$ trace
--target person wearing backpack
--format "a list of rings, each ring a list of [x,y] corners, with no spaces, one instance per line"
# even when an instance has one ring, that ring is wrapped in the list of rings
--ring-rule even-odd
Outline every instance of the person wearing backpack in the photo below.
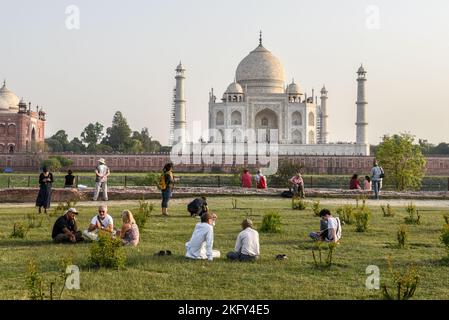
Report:
[[[162,197],[161,207],[163,216],[168,216],[168,212],[167,211],[168,207],[168,203],[172,195],[173,188],[174,186],[173,167],[172,163],[167,163],[164,167],[161,175],[159,181],[158,186],[161,191]]]
[[[336,243],[341,239],[341,223],[339,217],[333,217],[331,213],[328,209],[322,209],[319,214],[321,219],[320,226],[321,231],[317,232],[312,232],[308,235],[314,240],[319,241],[333,242]]]
[[[383,168],[379,166],[378,162],[375,159],[371,173],[372,188],[374,191],[375,197],[378,201],[380,192],[382,185],[382,181],[385,176],[385,174]]]

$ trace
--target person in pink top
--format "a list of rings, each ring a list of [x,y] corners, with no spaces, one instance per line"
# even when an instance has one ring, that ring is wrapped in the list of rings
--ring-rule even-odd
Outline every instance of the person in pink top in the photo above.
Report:
[[[246,169],[245,169],[241,177],[241,186],[244,188],[251,188],[252,186],[252,177],[248,170]]]
[[[293,186],[294,193],[295,195],[299,195],[302,199],[303,198],[305,197],[304,190],[304,182],[300,172],[298,172],[295,176],[290,179],[290,182]]]

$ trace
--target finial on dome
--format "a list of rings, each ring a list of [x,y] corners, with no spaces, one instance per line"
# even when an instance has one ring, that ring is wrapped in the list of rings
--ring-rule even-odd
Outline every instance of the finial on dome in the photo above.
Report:
[[[262,32],[260,29],[259,40],[259,46],[262,46]]]
[[[4,79],[3,83],[3,87],[6,87],[6,79]]]

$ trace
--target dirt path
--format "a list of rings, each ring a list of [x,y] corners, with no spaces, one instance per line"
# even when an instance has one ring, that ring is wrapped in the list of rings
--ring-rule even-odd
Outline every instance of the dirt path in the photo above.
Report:
[[[375,206],[383,204],[389,204],[392,206],[405,206],[411,202],[412,202],[418,207],[423,207],[444,208],[449,210],[449,200],[429,200],[391,199],[381,200],[367,200],[367,205],[371,206]],[[340,199],[336,198],[324,199],[319,199],[321,204],[336,205],[355,204],[355,199]],[[112,200],[105,203],[111,206],[125,206],[127,205],[135,207],[137,203],[137,200]],[[29,207],[33,207],[35,203],[29,202],[27,203],[4,203],[0,204],[0,207],[10,207],[14,208]],[[95,202],[91,201],[78,202],[77,207],[83,207],[103,204],[103,202],[99,201]],[[170,203],[187,203],[188,199],[172,199]],[[150,199],[149,202],[153,202],[157,206],[160,201],[156,199]],[[268,199],[279,200],[283,198],[278,198],[268,197]],[[314,201],[319,198],[310,198],[305,200]],[[256,198],[248,198],[249,201]],[[285,201],[289,201],[289,199],[284,199]]]

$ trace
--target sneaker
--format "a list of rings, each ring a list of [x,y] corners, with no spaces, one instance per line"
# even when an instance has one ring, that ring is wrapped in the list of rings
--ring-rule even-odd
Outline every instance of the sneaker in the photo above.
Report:
[[[172,253],[170,250],[166,250],[165,253],[165,255],[169,256],[173,254]]]
[[[279,254],[277,255],[276,255],[275,259],[278,260],[285,260],[289,258],[284,254]]]

